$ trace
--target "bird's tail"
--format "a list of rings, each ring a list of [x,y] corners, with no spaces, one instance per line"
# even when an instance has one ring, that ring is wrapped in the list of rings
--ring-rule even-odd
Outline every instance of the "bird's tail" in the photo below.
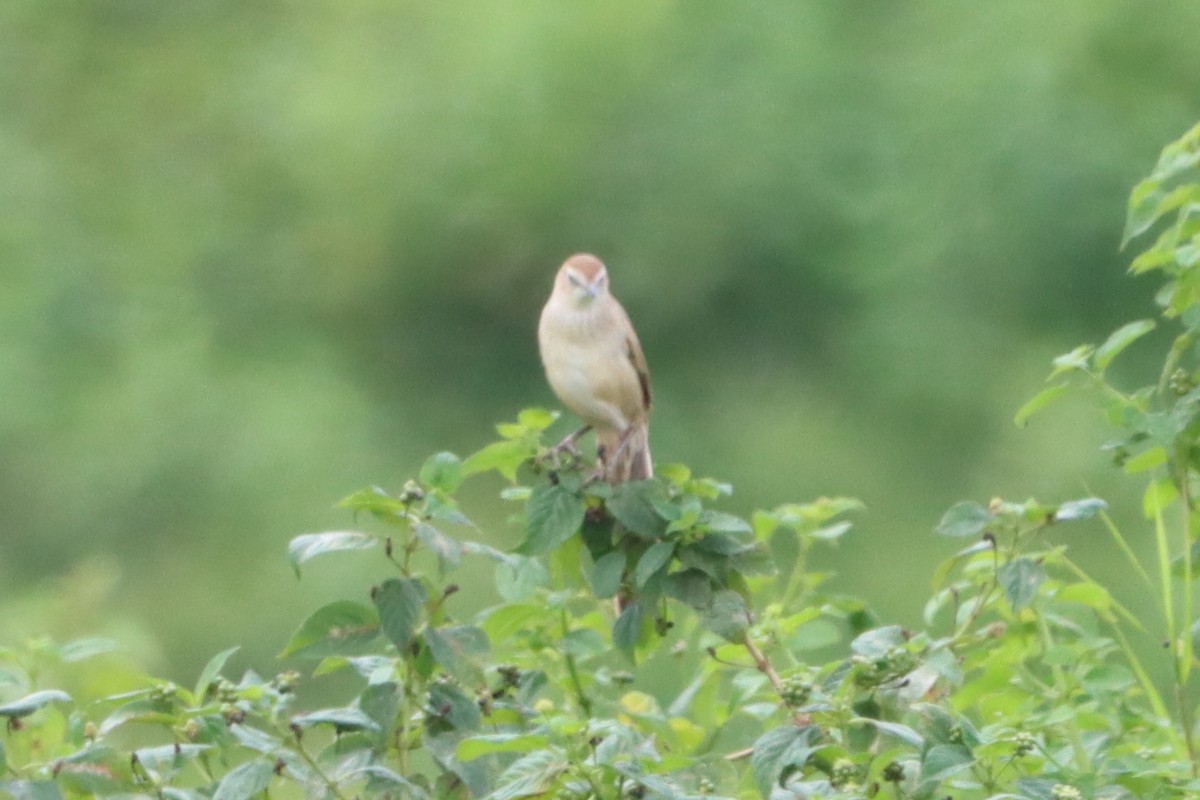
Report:
[[[649,445],[649,433],[648,424],[643,422],[632,425],[624,431],[608,431],[598,432],[598,442],[601,462],[606,480],[611,483],[616,483],[649,479],[654,475]]]

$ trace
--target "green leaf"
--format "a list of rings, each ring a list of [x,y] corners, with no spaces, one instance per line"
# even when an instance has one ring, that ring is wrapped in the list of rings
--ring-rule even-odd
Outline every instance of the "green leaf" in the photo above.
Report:
[[[554,550],[577,533],[583,524],[586,507],[583,500],[574,492],[561,485],[541,485],[534,489],[526,509],[526,539],[516,551],[528,555],[541,555]]]
[[[299,535],[293,538],[288,544],[288,558],[298,577],[300,573],[299,565],[315,557],[332,552],[369,549],[377,545],[376,537],[363,533],[351,531],[334,531],[329,532]]]
[[[1156,468],[1166,463],[1168,459],[1166,449],[1162,447],[1152,447],[1124,461],[1121,468],[1128,474],[1136,474]]]
[[[1143,494],[1143,514],[1148,519],[1154,519],[1179,498],[1179,492],[1170,478],[1163,477],[1148,484]]]
[[[619,589],[626,565],[626,554],[619,550],[614,550],[599,558],[593,565],[591,572],[591,583],[594,594],[599,598],[606,598],[614,596]]]
[[[935,782],[958,772],[974,763],[974,758],[970,750],[962,745],[951,744],[949,745],[936,745],[928,750],[922,761],[921,770],[921,777],[922,783]]]
[[[671,541],[660,541],[650,547],[639,560],[635,570],[635,583],[638,588],[642,588],[651,577],[661,569],[665,568],[671,560],[675,550],[675,543]]]
[[[444,720],[458,731],[471,731],[478,730],[482,719],[479,707],[474,698],[468,696],[455,685],[447,683],[435,683],[429,690],[428,707],[432,713]]]
[[[14,780],[12,781],[0,781],[0,790],[6,797],[10,794],[13,800],[62,800],[63,795],[58,785],[51,781],[40,781]]]
[[[632,659],[635,654],[637,644],[641,637],[643,625],[643,614],[642,605],[638,600],[630,603],[624,608],[614,624],[613,631],[613,644],[620,650]]]
[[[1069,501],[1061,504],[1055,512],[1054,517],[1055,522],[1073,521],[1092,518],[1109,507],[1103,499],[1092,497]]]
[[[68,703],[72,701],[71,696],[62,690],[44,690],[29,694],[17,700],[0,706],[0,716],[11,718],[21,718],[33,713],[51,703],[58,702]]]
[[[202,670],[194,691],[194,699],[197,704],[202,704],[205,700],[209,689],[217,680],[228,659],[234,655],[240,648],[240,646],[234,646],[217,654],[210,659]]]
[[[705,510],[699,515],[698,525],[714,533],[743,534],[753,534],[753,528],[746,520],[731,514],[709,510]]]
[[[459,742],[455,751],[456,757],[463,761],[471,761],[485,755],[496,753],[526,753],[548,746],[548,738],[542,734],[524,733],[503,733],[482,735],[466,738]]]
[[[383,766],[376,764],[369,764],[351,775],[363,774],[368,777],[366,797],[389,797],[389,788],[396,787],[401,790],[398,796],[407,800],[429,800],[430,796],[424,789],[395,772]]]
[[[291,723],[307,728],[322,725],[331,726],[339,733],[365,730],[375,732],[380,731],[380,726],[362,710],[357,708],[332,708],[318,710],[298,716],[292,718]]]
[[[519,424],[529,431],[538,432],[545,430],[558,419],[560,413],[541,408],[534,407],[524,409],[519,412],[517,420]]]
[[[853,653],[870,658],[877,658],[885,656],[892,649],[903,646],[906,640],[903,628],[897,625],[889,625],[865,631],[856,637],[851,643],[851,649]]]
[[[349,508],[356,512],[364,510],[378,518],[393,521],[404,515],[405,505],[400,500],[390,495],[380,487],[375,486],[364,490],[360,490],[342,499],[337,505],[343,508]]]
[[[103,743],[96,743],[58,760],[55,764],[53,774],[58,785],[72,795],[102,796],[115,794],[125,787],[123,779],[128,779],[128,773],[125,768],[125,758]]]
[[[510,481],[515,481],[517,471],[521,465],[535,456],[537,452],[536,444],[524,437],[495,442],[483,448],[465,460],[462,467],[462,473],[464,477],[483,472],[494,470]]]
[[[425,522],[420,522],[413,526],[414,533],[421,542],[437,555],[440,567],[444,570],[453,568],[458,566],[466,550],[463,544],[457,540],[447,535],[437,528]]]
[[[384,633],[400,652],[407,648],[422,620],[427,594],[424,584],[417,578],[396,578],[384,581],[372,592],[372,599],[378,611],[379,623]]]
[[[714,595],[712,580],[706,573],[698,569],[686,569],[668,575],[663,586],[666,595],[675,599],[696,610],[701,610],[710,606]]]
[[[708,629],[730,642],[741,642],[752,620],[744,599],[739,593],[731,590],[722,590],[714,594],[711,604],[701,612],[701,623]]]
[[[1019,409],[1014,416],[1014,422],[1016,426],[1021,428],[1025,427],[1031,417],[1038,412],[1069,392],[1071,388],[1069,384],[1058,384],[1047,387],[1036,394]]]
[[[92,637],[73,641],[63,645],[58,652],[62,661],[69,663],[75,663],[99,655],[119,651],[121,647],[120,643],[112,639],[100,637]]]
[[[765,733],[755,741],[751,758],[751,767],[755,782],[763,797],[771,796],[773,787],[781,785],[782,781],[790,772],[803,768],[816,748],[814,744],[814,729],[810,726],[785,725]]]
[[[851,721],[855,723],[871,725],[881,732],[897,739],[906,744],[919,749],[924,746],[924,738],[912,728],[903,724],[868,718],[859,717]]]
[[[368,685],[359,696],[356,702],[357,707],[375,723],[375,727],[382,735],[376,745],[385,744],[383,739],[389,732],[397,718],[400,702],[400,693],[398,685],[394,682],[388,681]]]
[[[945,536],[956,537],[979,536],[993,520],[992,514],[985,508],[974,502],[968,501],[960,501],[951,507],[943,516],[936,528],[936,532]]]
[[[605,503],[606,510],[628,530],[643,537],[658,539],[666,532],[668,522],[656,510],[656,506],[666,500],[665,493],[660,484],[652,480],[623,483],[616,485],[613,489],[612,496]]]
[[[1002,565],[997,572],[997,578],[1007,597],[1011,607],[1015,611],[1025,607],[1036,597],[1038,589],[1045,578],[1045,569],[1033,559],[1021,557]]]
[[[222,778],[211,800],[249,800],[267,789],[275,769],[271,762],[261,759],[255,759],[235,767]]]
[[[167,745],[137,749],[135,753],[137,760],[142,766],[155,771],[172,770],[177,770],[183,766],[186,761],[212,749],[214,745],[208,744],[176,743]]]
[[[1145,319],[1128,323],[1114,331],[1108,338],[1095,352],[1093,362],[1099,372],[1104,372],[1114,358],[1122,351],[1138,339],[1152,331],[1156,326],[1155,320]]]
[[[424,632],[425,641],[435,661],[451,675],[467,685],[476,685],[482,681],[482,671],[476,662],[477,657],[487,653],[489,646],[487,635],[479,627],[463,625],[440,628],[429,628]]]
[[[509,602],[519,602],[529,597],[538,589],[549,584],[549,573],[543,559],[511,556],[507,560],[498,565],[494,574],[495,585],[500,595]]]
[[[366,645],[376,638],[379,632],[379,617],[374,609],[352,601],[341,600],[323,606],[306,619],[285,646],[279,657],[297,655],[319,658],[335,655],[356,655]]]
[[[440,452],[428,458],[422,466],[419,472],[419,479],[422,484],[442,491],[446,493],[452,493],[458,489],[464,478],[463,462],[454,454],[449,452]]]
[[[535,751],[519,759],[508,767],[496,781],[497,788],[484,800],[513,800],[544,795],[557,784],[559,777],[569,769],[570,765],[563,754],[555,748]]]

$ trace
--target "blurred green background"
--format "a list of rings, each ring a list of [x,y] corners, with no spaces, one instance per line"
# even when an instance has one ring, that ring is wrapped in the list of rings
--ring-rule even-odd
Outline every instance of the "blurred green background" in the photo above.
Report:
[[[204,2],[5,0],[0,18],[0,641],[101,632],[119,637],[153,670],[188,680],[208,655],[235,642],[265,671],[296,623],[327,598],[364,592],[373,568],[349,555],[315,567],[298,583],[282,558],[291,535],[354,524],[331,503],[366,484],[397,487],[436,449],[469,454],[524,405],[555,405],[536,358],[535,320],[560,260],[579,249],[601,255],[642,339],[655,380],[654,455],[734,483],[733,512],[831,493],[857,496],[869,507],[830,565],[893,619],[916,619],[934,565],[958,545],[930,534],[942,511],[958,498],[1107,496],[1134,526],[1136,488],[1112,473],[1097,449],[1106,434],[1086,404],[1066,405],[1017,431],[1011,415],[1039,387],[1051,357],[1153,311],[1153,285],[1128,279],[1118,245],[1128,189],[1200,114],[1200,5],[1193,2],[923,3],[608,0],[604,2]],[[486,486],[468,508],[503,547],[520,538]],[[1094,555],[1100,574],[1121,575],[1095,529],[1063,534]]]

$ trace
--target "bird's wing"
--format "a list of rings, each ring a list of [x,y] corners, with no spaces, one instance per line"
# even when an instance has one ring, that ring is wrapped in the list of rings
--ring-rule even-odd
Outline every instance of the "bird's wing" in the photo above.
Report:
[[[637,374],[641,391],[643,407],[647,412],[652,408],[652,392],[650,378],[645,357],[637,335],[630,324],[628,328],[629,333],[626,339],[627,355]]]

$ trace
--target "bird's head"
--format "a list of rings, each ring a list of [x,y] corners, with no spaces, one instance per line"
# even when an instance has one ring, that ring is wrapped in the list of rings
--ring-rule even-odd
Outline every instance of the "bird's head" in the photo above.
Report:
[[[559,270],[556,278],[555,291],[560,293],[574,305],[585,308],[608,292],[608,278],[605,266],[598,258],[589,254],[576,254],[567,259]]]

